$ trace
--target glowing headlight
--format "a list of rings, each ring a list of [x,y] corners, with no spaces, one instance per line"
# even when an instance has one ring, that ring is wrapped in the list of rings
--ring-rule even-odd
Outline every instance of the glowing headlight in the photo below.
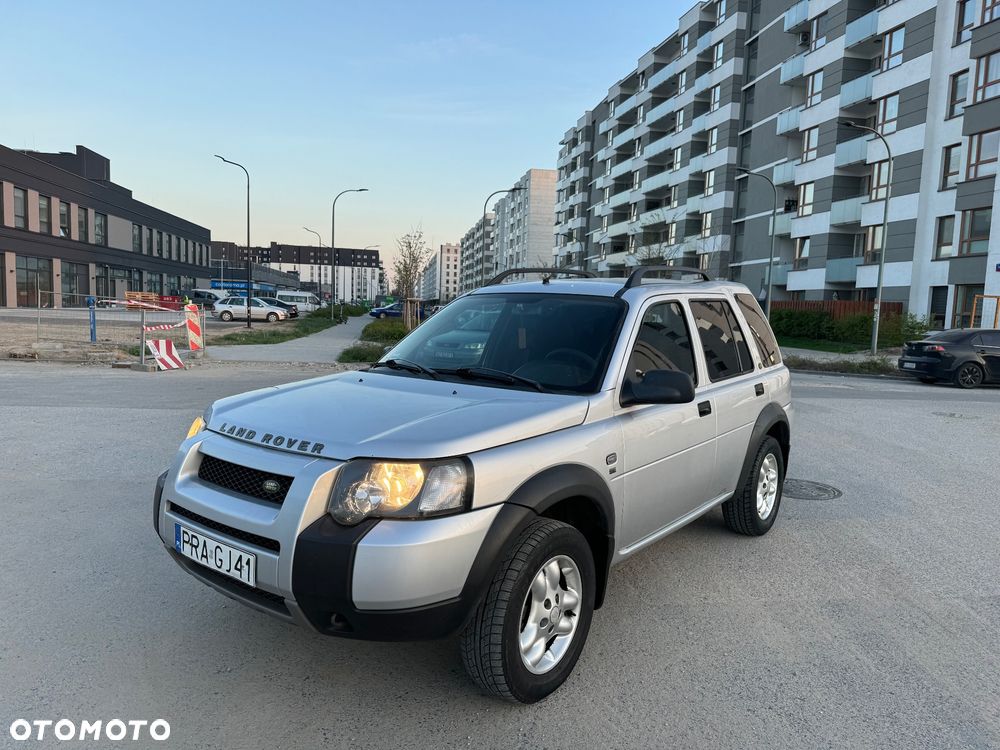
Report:
[[[188,439],[196,435],[205,429],[211,418],[212,412],[212,407],[210,406],[205,411],[202,416],[195,418],[188,430],[186,437]]]
[[[330,499],[329,511],[334,520],[343,525],[355,525],[370,516],[379,517],[416,518],[458,511],[467,507],[470,498],[469,473],[465,462],[461,460],[418,462],[393,462],[358,460],[347,463],[340,471]]]

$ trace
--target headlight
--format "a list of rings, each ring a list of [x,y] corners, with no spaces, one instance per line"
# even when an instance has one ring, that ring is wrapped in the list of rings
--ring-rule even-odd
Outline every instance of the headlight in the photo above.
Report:
[[[205,411],[202,416],[195,418],[188,430],[186,440],[198,434],[206,428],[211,418],[212,412],[212,407],[210,406]]]
[[[329,512],[335,521],[343,525],[354,525],[369,517],[419,518],[459,511],[468,507],[471,500],[471,470],[466,461],[456,460],[416,462],[402,461],[398,462],[359,460],[348,462],[340,471],[330,499]]]

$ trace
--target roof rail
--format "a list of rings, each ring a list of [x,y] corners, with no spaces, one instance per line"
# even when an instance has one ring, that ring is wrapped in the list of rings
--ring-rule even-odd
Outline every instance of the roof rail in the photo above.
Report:
[[[597,275],[590,271],[572,269],[558,268],[531,267],[533,268],[515,268],[502,271],[489,280],[484,286],[498,285],[507,278],[514,275],[532,273],[541,273],[554,275],[563,274],[589,278],[593,278]],[[549,279],[545,278],[542,282],[547,283]]]
[[[711,281],[710,277],[703,271],[697,268],[681,266],[674,266],[657,265],[653,266],[639,266],[633,270],[623,286],[614,296],[620,297],[629,289],[641,284],[645,275],[655,273],[688,274],[695,274],[701,277],[699,281]]]

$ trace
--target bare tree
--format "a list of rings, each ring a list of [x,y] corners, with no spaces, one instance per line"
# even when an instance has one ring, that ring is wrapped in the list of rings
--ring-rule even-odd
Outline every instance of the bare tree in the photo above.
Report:
[[[429,253],[423,234],[422,229],[416,228],[396,240],[397,251],[393,263],[393,272],[394,294],[405,299],[415,296],[416,287]]]

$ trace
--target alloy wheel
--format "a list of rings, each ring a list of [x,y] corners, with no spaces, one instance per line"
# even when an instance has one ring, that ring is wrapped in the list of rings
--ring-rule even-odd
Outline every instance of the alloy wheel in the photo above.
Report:
[[[582,577],[575,560],[565,555],[558,555],[547,561],[538,571],[533,578],[523,604],[519,636],[519,648],[523,665],[532,674],[543,674],[554,668],[568,651],[577,628],[582,600]]]
[[[774,454],[768,453],[763,460],[759,471],[756,502],[757,513],[761,520],[766,520],[772,512],[777,497],[779,482],[778,462]]]

